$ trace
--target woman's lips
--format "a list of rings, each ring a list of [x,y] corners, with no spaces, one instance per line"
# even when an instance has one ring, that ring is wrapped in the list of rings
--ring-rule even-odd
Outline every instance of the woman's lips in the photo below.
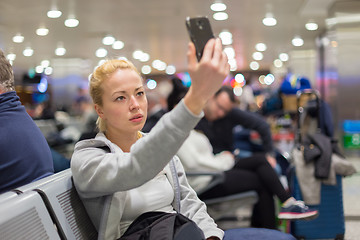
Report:
[[[134,116],[129,120],[132,122],[141,122],[143,119],[143,115],[142,114],[138,114]]]

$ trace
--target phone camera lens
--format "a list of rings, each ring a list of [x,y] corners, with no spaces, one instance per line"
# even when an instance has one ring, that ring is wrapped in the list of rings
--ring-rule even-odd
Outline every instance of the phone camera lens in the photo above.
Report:
[[[197,24],[200,30],[203,30],[203,24],[204,26],[203,21],[199,20],[198,22],[197,20]]]

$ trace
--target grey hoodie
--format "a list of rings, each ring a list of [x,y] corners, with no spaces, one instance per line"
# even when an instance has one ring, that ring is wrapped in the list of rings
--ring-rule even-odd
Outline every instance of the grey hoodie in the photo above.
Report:
[[[107,139],[103,133],[99,133],[94,139],[77,142],[71,161],[71,168],[75,186],[86,208],[88,213],[99,233],[98,239],[116,239],[120,237],[120,223],[124,209],[127,191],[140,186],[155,177],[163,168],[167,176],[173,176],[168,178],[173,187],[176,196],[172,204],[174,209],[191,219],[203,230],[205,237],[216,236],[222,239],[224,233],[217,226],[206,210],[206,206],[197,196],[195,192],[188,184],[183,167],[178,158],[174,156],[190,132],[201,118],[203,113],[196,117],[190,112],[182,101],[170,112],[163,116],[150,133],[136,142],[131,148],[130,152],[124,152],[116,145]]]

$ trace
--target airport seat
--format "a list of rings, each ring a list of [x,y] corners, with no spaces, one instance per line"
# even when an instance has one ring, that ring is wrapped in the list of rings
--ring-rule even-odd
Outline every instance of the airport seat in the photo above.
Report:
[[[237,220],[236,216],[234,216],[236,213],[236,209],[244,207],[248,207],[254,205],[258,200],[258,194],[254,191],[248,191],[244,192],[227,196],[210,199],[204,200],[204,201],[207,206],[208,212],[211,217],[216,221],[220,221],[224,218],[229,219],[229,217]],[[199,172],[187,171],[186,174],[188,178],[202,176],[212,176],[212,180],[210,182],[207,186],[197,191],[198,195],[210,189],[223,181],[224,181],[224,172]]]
[[[63,171],[62,171],[44,178],[38,180],[27,184],[16,188],[11,191],[15,192],[19,194],[35,190],[35,189],[40,187],[43,185],[47,184],[56,180],[57,179],[68,176],[70,174],[71,176],[71,169],[67,169]]]
[[[11,191],[10,191],[0,194],[0,203],[1,203],[8,200],[13,198],[17,196],[17,194]]]
[[[37,192],[29,192],[19,195],[14,195],[6,200],[2,201],[0,205],[0,238],[4,240],[16,240],[20,239],[35,240],[43,239],[58,240],[60,237],[54,225],[43,201]],[[9,196],[11,194],[5,194]]]
[[[40,194],[47,205],[50,213],[53,217],[56,224],[63,239],[75,239],[79,240],[83,239],[86,240],[97,239],[97,232],[87,213],[85,208],[73,184],[71,171],[70,169],[65,172],[63,176],[57,178],[53,181],[47,183],[40,186],[35,189]]]
[[[29,184],[25,185],[14,190],[19,193],[25,193],[29,191],[35,191],[39,193],[45,203],[50,214],[58,229],[60,235],[62,239],[74,239],[79,240],[83,239],[86,240],[97,239],[97,232],[89,217],[83,204],[77,193],[72,181],[72,176],[71,169],[67,169],[58,173]]]

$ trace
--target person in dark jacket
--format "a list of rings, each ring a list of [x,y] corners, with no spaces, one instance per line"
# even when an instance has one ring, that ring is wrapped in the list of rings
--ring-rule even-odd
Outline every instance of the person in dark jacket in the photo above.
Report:
[[[0,193],[2,193],[50,175],[54,173],[53,161],[50,149],[45,138],[30,116],[27,113],[24,106],[22,106],[19,98],[14,90],[14,79],[12,67],[5,57],[3,52],[0,49],[0,135]]]
[[[237,159],[233,168],[225,172],[225,181],[219,184],[199,195],[201,200],[220,197],[250,190],[256,190],[259,196],[259,201],[255,204],[251,220],[251,226],[276,229],[274,195],[278,197],[283,204],[278,215],[278,219],[302,219],[313,218],[317,216],[318,212],[309,208],[301,202],[293,198],[290,193],[286,191],[279,180],[277,175],[274,169],[276,165],[276,160],[273,156],[274,152],[269,124],[263,119],[261,115],[241,110],[234,107],[235,99],[232,88],[228,86],[222,86],[216,93],[207,103],[204,109],[205,116],[201,119],[195,129],[205,134],[209,140],[213,148],[213,153],[216,154],[225,151],[234,152],[233,133],[234,126],[240,125],[247,129],[255,130],[260,136],[262,143],[263,152],[256,153],[249,157]]]

